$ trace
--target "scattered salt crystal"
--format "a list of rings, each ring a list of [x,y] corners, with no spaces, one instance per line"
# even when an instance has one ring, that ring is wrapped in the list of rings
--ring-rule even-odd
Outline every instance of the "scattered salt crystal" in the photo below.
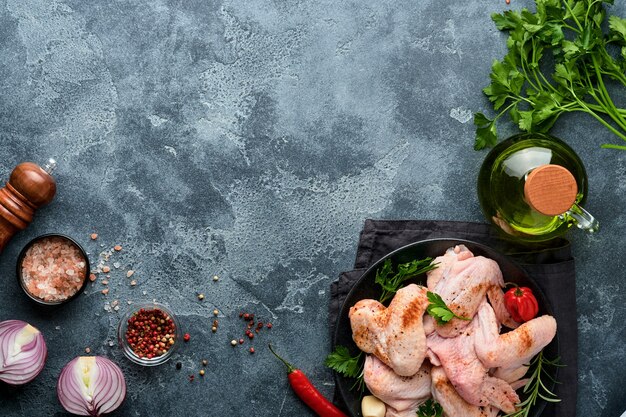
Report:
[[[109,346],[112,347],[116,344],[115,343],[113,340],[109,340],[108,343]]]
[[[114,307],[118,306],[119,302],[118,300],[115,300],[111,302],[111,306]]]
[[[115,306],[114,309],[116,311],[117,311],[121,308],[119,306]]]
[[[135,286],[137,284],[136,280],[132,280],[130,283],[131,286]]]
[[[109,290],[107,287],[105,290],[104,288],[101,292],[102,294],[107,295],[109,291]]]
[[[109,282],[107,280],[103,280],[102,283],[104,285],[108,285]]]
[[[127,271],[127,275],[126,273],[127,278],[130,278],[134,273],[134,271],[132,270]]]
[[[143,291],[142,292],[143,295],[147,295],[147,293],[145,290]]]
[[[61,330],[61,326],[55,326],[56,331],[57,330]]]
[[[96,240],[98,238],[98,234],[94,233],[93,232],[90,236],[92,240]]]
[[[117,270],[121,265],[119,262],[114,262],[113,265]]]

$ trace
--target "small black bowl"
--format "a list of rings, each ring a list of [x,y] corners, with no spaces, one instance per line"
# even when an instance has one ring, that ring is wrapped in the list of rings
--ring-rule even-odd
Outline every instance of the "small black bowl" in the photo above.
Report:
[[[50,233],[38,236],[27,243],[18,256],[16,270],[18,282],[26,295],[33,301],[42,306],[59,306],[65,304],[74,299],[83,292],[86,286],[89,281],[90,269],[89,259],[86,252],[78,242],[66,235]],[[36,297],[29,292],[24,283],[22,277],[22,264],[27,251],[33,245],[38,242],[48,238],[58,238],[64,240],[73,245],[78,249],[85,261],[85,274],[83,278],[83,282],[79,289],[72,295],[64,300],[53,302],[46,301]]]

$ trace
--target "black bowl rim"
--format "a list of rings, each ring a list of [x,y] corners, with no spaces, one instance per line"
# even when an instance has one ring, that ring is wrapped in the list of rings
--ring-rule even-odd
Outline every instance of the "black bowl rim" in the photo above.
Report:
[[[388,253],[368,267],[361,276],[354,284],[346,296],[339,313],[333,334],[332,346],[335,346],[339,336],[340,331],[339,326],[339,320],[345,313],[347,316],[347,302],[351,298],[353,293],[371,273],[377,269],[385,260],[392,257],[398,253],[409,249],[410,248],[436,242],[450,242],[451,245],[462,244],[467,244],[478,247],[485,252],[492,252],[505,259],[513,266],[518,269],[528,278],[533,282],[539,294],[541,299],[545,301],[544,308],[548,314],[553,315],[552,304],[538,284],[522,266],[510,257],[495,249],[487,245],[467,239],[447,237],[441,237],[421,240],[407,244]],[[333,372],[334,379],[339,399],[349,415],[354,416],[352,410],[348,409],[342,390],[339,388],[341,385],[340,380],[341,376],[337,372]],[[548,402],[542,400],[537,406],[538,416],[542,413]],[[559,340],[558,331],[551,343],[556,343],[556,349],[559,353]],[[554,369],[554,379],[557,380],[559,372],[559,366]],[[554,383],[550,388],[554,389]]]
[[[16,274],[18,282],[24,293],[33,301],[42,306],[53,307],[63,305],[78,297],[84,290],[89,280],[88,280],[90,273],[90,264],[88,256],[83,247],[74,239],[66,235],[58,233],[45,233],[47,234],[40,235],[30,240],[19,253],[16,264]],[[25,287],[22,278],[21,265],[28,249],[37,242],[46,238],[50,238],[52,237],[58,237],[68,240],[78,248],[85,260],[86,264],[85,276],[81,287],[71,296],[64,300],[57,302],[47,302],[33,296]]]

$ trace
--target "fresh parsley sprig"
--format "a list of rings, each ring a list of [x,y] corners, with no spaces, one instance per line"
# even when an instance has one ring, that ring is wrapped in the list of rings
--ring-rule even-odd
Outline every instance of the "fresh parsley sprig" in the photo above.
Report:
[[[527,395],[527,399],[516,405],[519,409],[516,412],[505,415],[504,417],[527,417],[539,398],[553,403],[562,401],[553,392],[548,389],[542,377],[552,380],[554,383],[558,383],[555,379],[546,369],[546,367],[561,367],[566,366],[560,363],[560,358],[549,360],[543,357],[543,349],[529,364],[531,372],[529,380],[523,389],[523,393]]]
[[[508,53],[503,59],[494,61],[490,76],[491,82],[483,91],[491,102],[497,114],[491,119],[481,113],[476,113],[474,117],[476,132],[475,149],[494,146],[497,141],[497,121],[508,112],[511,119],[521,130],[531,132],[547,132],[562,114],[577,112],[587,113],[620,138],[626,141],[626,109],[617,107],[608,91],[606,81],[611,79],[626,87],[626,19],[613,15],[608,18],[604,4],[613,4],[613,0],[536,0],[536,13],[524,9],[491,15],[498,29],[510,33],[507,41]],[[604,144],[604,148],[626,150],[626,145]]]
[[[357,356],[351,356],[347,347],[339,345],[336,345],[334,351],[327,356],[324,362],[326,366],[347,377],[357,379],[351,389],[357,388],[359,392],[363,392],[365,387],[363,375],[364,361],[363,353],[361,350]]]
[[[417,411],[417,417],[442,417],[443,409],[441,405],[432,399],[429,399],[419,407]]]
[[[375,283],[382,287],[382,292],[379,301],[383,303],[393,297],[398,290],[402,287],[404,282],[416,276],[437,268],[437,264],[432,264],[432,258],[427,258],[421,259],[398,265],[395,273],[392,265],[392,261],[388,259],[384,262],[382,268],[376,271]]]
[[[470,318],[462,317],[457,315],[453,312],[450,309],[445,303],[443,299],[438,294],[428,291],[427,294],[427,298],[429,302],[427,309],[427,313],[433,317],[437,322],[438,324],[442,325],[448,322],[454,318],[468,321],[472,319]]]

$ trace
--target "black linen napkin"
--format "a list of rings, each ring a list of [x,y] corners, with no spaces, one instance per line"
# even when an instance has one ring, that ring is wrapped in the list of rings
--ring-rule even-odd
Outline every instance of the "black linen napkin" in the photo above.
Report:
[[[329,318],[331,333],[331,339],[340,310],[349,291],[369,266],[392,251],[413,242],[435,238],[465,239],[489,246],[510,257],[523,267],[535,280],[552,304],[554,315],[557,322],[560,346],[561,362],[567,366],[559,369],[558,379],[562,383],[555,387],[555,392],[562,401],[556,404],[548,403],[541,417],[576,417],[577,383],[577,349],[578,341],[576,312],[575,275],[574,260],[571,255],[570,245],[567,240],[559,238],[541,245],[535,245],[532,249],[504,239],[496,230],[485,224],[461,222],[412,220],[408,221],[366,220],[365,224],[360,236],[354,270],[342,273],[337,281],[331,283],[331,298],[329,308]],[[334,401],[340,401],[336,391]]]

